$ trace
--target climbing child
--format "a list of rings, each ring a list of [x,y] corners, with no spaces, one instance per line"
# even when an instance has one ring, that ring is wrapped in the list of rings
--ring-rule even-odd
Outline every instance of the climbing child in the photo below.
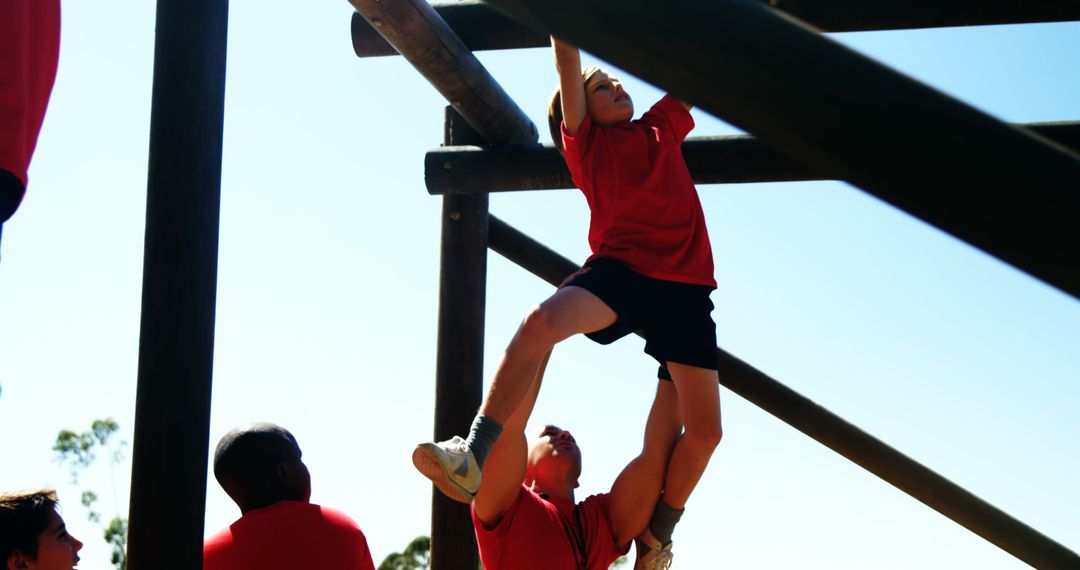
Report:
[[[666,95],[638,120],[633,120],[633,102],[617,79],[596,68],[581,69],[579,49],[552,38],[560,86],[552,101],[549,118],[554,144],[562,151],[575,184],[582,190],[591,209],[589,241],[593,253],[582,269],[527,315],[506,350],[467,438],[419,445],[412,456],[416,467],[447,495],[461,502],[470,502],[479,484],[482,465],[504,424],[525,397],[542,358],[553,345],[579,332],[604,345],[639,329],[646,335],[645,352],[661,363],[661,375],[675,382],[684,429],[670,460],[663,493],[643,539],[657,550],[670,549],[670,535],[722,435],[721,426],[715,329],[709,295],[715,288],[711,248],[698,195],[681,153],[681,143],[694,125],[687,104]]]

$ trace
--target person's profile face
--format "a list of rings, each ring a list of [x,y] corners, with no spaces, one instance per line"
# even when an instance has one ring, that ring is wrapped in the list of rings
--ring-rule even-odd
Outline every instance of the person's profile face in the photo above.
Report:
[[[295,448],[295,453],[291,453],[284,463],[288,471],[289,482],[289,486],[295,500],[309,503],[311,494],[311,481],[310,472],[306,465],[302,460],[302,452],[297,444]]]
[[[558,465],[564,468],[580,468],[581,452],[576,441],[570,432],[553,425],[547,425],[538,435],[531,446],[530,459],[534,465],[541,466],[548,464]]]
[[[38,537],[38,552],[34,561],[26,560],[29,564],[25,570],[70,570],[78,564],[79,560],[78,552],[84,544],[69,533],[61,516],[53,510],[49,524],[46,528]]]
[[[628,121],[633,117],[634,109],[632,100],[619,80],[602,71],[597,71],[588,81],[585,86],[587,110],[590,117],[597,124],[603,126],[612,126],[624,121]]]

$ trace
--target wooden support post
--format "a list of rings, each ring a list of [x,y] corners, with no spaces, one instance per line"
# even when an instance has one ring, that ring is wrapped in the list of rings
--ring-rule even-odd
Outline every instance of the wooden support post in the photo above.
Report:
[[[141,324],[129,518],[128,570],[196,570],[201,568],[206,485],[216,293],[228,0],[158,0],[150,136]]]
[[[447,196],[443,198],[440,282],[436,372],[435,441],[466,434],[482,399],[487,251],[488,241],[488,195],[472,196]],[[431,561],[433,570],[475,570],[480,566],[469,506],[453,501],[434,489],[432,510]],[[446,107],[445,138],[447,144],[480,144],[484,139],[451,107]]]
[[[860,0],[759,0],[828,32],[862,31],[1067,21],[1080,20],[1080,2],[1065,0],[1031,0],[1020,2],[1013,0],[879,0],[871,2]],[[436,11],[471,51],[543,47],[549,44],[548,35],[510,18],[478,0],[455,0],[433,4]],[[354,14],[352,21],[352,37],[354,52],[360,57],[391,56],[398,53],[364,18]]]
[[[632,3],[619,0],[487,0],[490,4],[541,30],[548,31],[711,112],[764,141],[778,151],[831,179],[844,180],[1074,296],[1080,296],[1080,263],[1075,262],[1080,245],[1080,156],[1035,134],[1000,121],[827,38],[803,24],[755,0],[640,0]]]
[[[551,145],[443,146],[429,151],[425,157],[425,182],[429,193],[435,195],[574,188],[565,160]],[[759,140],[748,136],[724,136],[720,137],[691,137],[683,143],[682,152],[695,184],[712,184],[816,180],[824,178],[816,172],[780,154]],[[1080,152],[1080,122],[1034,123],[1018,125],[1076,152]]]
[[[438,90],[477,132],[489,142],[526,144],[538,141],[537,129],[522,110],[516,105],[476,58],[428,3],[424,0],[396,0],[390,3],[379,0],[349,0],[355,9]]]
[[[1080,568],[1079,555],[908,457],[824,408],[718,347],[720,382],[727,388],[918,500],[1028,564],[1038,568]],[[577,265],[495,217],[490,215],[490,248],[555,286],[578,269]]]

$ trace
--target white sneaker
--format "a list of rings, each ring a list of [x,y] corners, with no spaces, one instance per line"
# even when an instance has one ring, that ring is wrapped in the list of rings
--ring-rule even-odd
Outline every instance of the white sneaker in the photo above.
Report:
[[[634,570],[665,570],[671,567],[673,557],[672,550],[672,542],[662,546],[658,539],[654,537],[650,529],[646,529],[635,541],[637,553]]]
[[[449,440],[436,443],[424,443],[416,446],[412,457],[414,465],[422,474],[432,481],[437,488],[449,498],[469,505],[478,489],[481,481],[481,470],[474,456],[465,446],[465,440],[456,436]]]

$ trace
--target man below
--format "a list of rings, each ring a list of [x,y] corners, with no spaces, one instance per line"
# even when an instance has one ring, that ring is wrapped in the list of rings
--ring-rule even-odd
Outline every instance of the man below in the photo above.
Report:
[[[214,458],[214,474],[220,485],[241,510],[241,518],[206,541],[204,547],[204,570],[267,570],[305,568],[336,570],[375,570],[365,536],[353,520],[341,512],[310,503],[311,483],[309,471],[301,459],[302,453],[294,436],[283,427],[269,423],[256,423],[232,429],[218,444]]]
[[[622,470],[608,493],[591,496],[577,504],[575,494],[582,468],[581,452],[570,431],[548,424],[529,447],[524,430],[534,405],[550,352],[542,361],[526,399],[512,415],[484,464],[481,483],[472,503],[473,520],[483,566],[487,570],[606,570],[614,560],[627,552],[632,540],[637,544],[636,570],[665,569],[671,564],[670,543],[662,548],[647,527],[661,493],[669,458],[682,429],[673,382],[660,381],[646,426],[643,451]],[[414,454],[414,462],[420,471],[443,468],[426,460],[438,447],[425,443]]]

